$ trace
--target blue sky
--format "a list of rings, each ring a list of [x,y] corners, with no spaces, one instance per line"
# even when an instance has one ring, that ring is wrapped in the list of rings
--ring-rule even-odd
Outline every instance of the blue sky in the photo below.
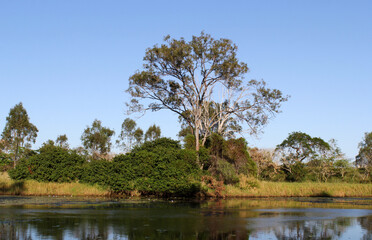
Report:
[[[4,129],[6,116],[15,104],[22,102],[29,113],[30,119],[40,130],[34,149],[49,139],[54,139],[61,134],[67,134],[71,146],[76,147],[81,144],[80,137],[85,127],[98,118],[105,126],[113,128],[119,136],[121,124],[125,117],[125,103],[129,98],[126,92],[129,76],[142,67],[145,49],[161,42],[167,33],[176,38],[183,37],[187,39],[204,31],[216,38],[228,38],[238,45],[238,58],[247,63],[250,69],[245,79],[264,79],[270,87],[279,89],[292,97],[283,105],[281,114],[271,121],[258,138],[246,136],[249,145],[264,148],[273,148],[294,131],[301,131],[327,140],[334,138],[348,158],[354,158],[358,151],[357,146],[366,132],[372,131],[372,43],[372,1],[343,1],[337,0],[299,1],[131,1],[0,1],[0,130]],[[161,127],[163,136],[175,138],[179,128],[176,116],[165,111],[155,113],[149,113],[137,121],[144,130],[154,123]]]

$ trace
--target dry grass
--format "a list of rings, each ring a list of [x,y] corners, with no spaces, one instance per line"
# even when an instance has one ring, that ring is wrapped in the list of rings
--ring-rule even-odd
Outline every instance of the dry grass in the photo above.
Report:
[[[299,183],[277,182],[259,182],[257,188],[243,189],[233,186],[226,186],[225,190],[224,195],[228,197],[372,197],[372,184],[343,183],[327,183],[307,182]]]
[[[309,182],[299,183],[277,182],[261,182],[256,180],[250,184],[252,179],[245,179],[240,187],[226,185],[222,191],[221,195],[225,197],[372,197],[372,184],[340,183],[323,183]],[[94,186],[80,183],[45,183],[32,180],[18,181],[11,180],[6,172],[0,174],[0,194],[7,195],[52,196],[110,196],[110,191],[94,184]],[[136,196],[140,194],[136,191],[133,191],[132,195]]]
[[[8,174],[6,173],[0,173],[0,194],[7,195],[24,195],[43,196],[47,196],[51,195],[56,196],[107,196],[111,193],[107,190],[99,186],[93,186],[85,184],[77,183],[47,183],[39,182],[32,180],[19,181],[15,181],[9,178]]]

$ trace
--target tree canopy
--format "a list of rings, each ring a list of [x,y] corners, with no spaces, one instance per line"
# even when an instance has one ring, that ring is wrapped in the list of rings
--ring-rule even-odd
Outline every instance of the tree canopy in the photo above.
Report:
[[[199,150],[201,135],[203,139],[201,145],[204,145],[206,138],[212,133],[211,129],[215,127],[223,129],[234,120],[249,127],[251,133],[256,133],[267,123],[268,119],[278,113],[281,103],[288,99],[278,89],[267,89],[265,81],[243,81],[248,69],[247,64],[238,60],[237,55],[237,47],[230,39],[214,39],[209,35],[202,32],[199,36],[193,36],[191,40],[187,42],[184,38],[178,39],[172,39],[168,36],[164,38],[165,43],[147,49],[144,59],[144,69],[133,74],[129,79],[129,87],[127,91],[131,96],[131,100],[128,104],[130,112],[143,112],[147,110],[157,111],[163,109],[169,110],[177,114],[189,125],[196,142],[196,150]],[[222,95],[222,99],[217,99],[215,95]],[[212,104],[214,111],[209,111]],[[147,99],[151,101],[141,101]]]
[[[306,133],[298,132],[292,132],[281,144],[277,145],[275,152],[281,157],[282,161],[291,162],[289,163],[302,162],[309,161],[319,156],[324,155],[328,150],[332,150],[330,144],[326,142],[322,139],[317,137],[312,137]]]
[[[365,135],[362,141],[362,142],[359,143],[359,152],[357,156],[356,157],[356,164],[359,166],[364,166],[362,167],[368,166],[372,167],[372,132],[368,132],[370,133],[365,133]]]
[[[145,134],[145,141],[153,141],[159,138],[160,138],[161,134],[161,130],[159,126],[156,126],[154,123],[153,125],[149,127]]]
[[[119,146],[122,147],[125,152],[129,152],[133,147],[138,145],[142,142],[143,138],[143,130],[140,128],[136,128],[137,124],[136,123],[133,119],[127,118],[123,121],[122,125],[121,132],[119,136],[117,141],[116,141]]]
[[[66,134],[62,135],[59,135],[56,140],[56,145],[62,148],[67,149],[69,148],[68,140],[68,136],[67,138]]]
[[[114,134],[114,131],[108,128],[102,126],[100,121],[96,119],[92,124],[92,126],[85,129],[81,137],[82,142],[84,147],[90,150],[92,154],[94,159],[96,159],[100,157],[102,157],[110,151],[111,147],[111,138]]]
[[[11,153],[14,161],[14,167],[21,156],[22,157],[24,150],[31,147],[31,143],[35,143],[37,135],[38,130],[34,124],[30,123],[28,115],[26,110],[23,106],[22,101],[20,103],[11,108],[8,116],[6,119],[6,124],[4,129],[2,133],[3,142],[3,146],[7,151]]]

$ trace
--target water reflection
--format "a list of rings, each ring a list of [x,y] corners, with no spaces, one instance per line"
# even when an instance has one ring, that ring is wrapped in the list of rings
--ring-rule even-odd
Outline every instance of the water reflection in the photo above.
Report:
[[[126,200],[117,201],[104,199],[90,200],[79,199],[21,198],[0,198],[0,239],[270,239],[372,239],[372,218],[371,199],[310,199],[259,199],[249,200],[245,199],[198,202],[139,200],[134,201]]]

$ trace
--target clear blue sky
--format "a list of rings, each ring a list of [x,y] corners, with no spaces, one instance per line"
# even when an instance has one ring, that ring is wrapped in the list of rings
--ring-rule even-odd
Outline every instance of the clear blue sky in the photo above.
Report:
[[[263,79],[272,87],[292,96],[283,106],[281,114],[271,121],[259,138],[246,137],[250,146],[273,148],[294,131],[301,131],[327,140],[334,138],[348,158],[354,158],[358,150],[357,146],[366,131],[372,131],[372,1],[343,1],[339,0],[291,1],[140,1],[15,1],[5,0],[0,3],[0,130],[4,129],[6,116],[15,104],[22,102],[29,113],[30,119],[39,129],[36,148],[49,139],[54,139],[61,134],[67,134],[71,146],[76,147],[81,144],[80,137],[85,127],[97,119],[118,133],[125,116],[125,104],[129,96],[124,92],[127,88],[129,76],[142,67],[145,49],[161,42],[164,36],[168,34],[175,38],[184,37],[188,39],[204,30],[216,38],[228,38],[238,45],[239,59],[247,63],[250,69],[247,79]],[[165,111],[157,113],[149,113],[137,121],[144,130],[154,123],[161,127],[163,136],[175,138],[179,128],[176,116]]]

